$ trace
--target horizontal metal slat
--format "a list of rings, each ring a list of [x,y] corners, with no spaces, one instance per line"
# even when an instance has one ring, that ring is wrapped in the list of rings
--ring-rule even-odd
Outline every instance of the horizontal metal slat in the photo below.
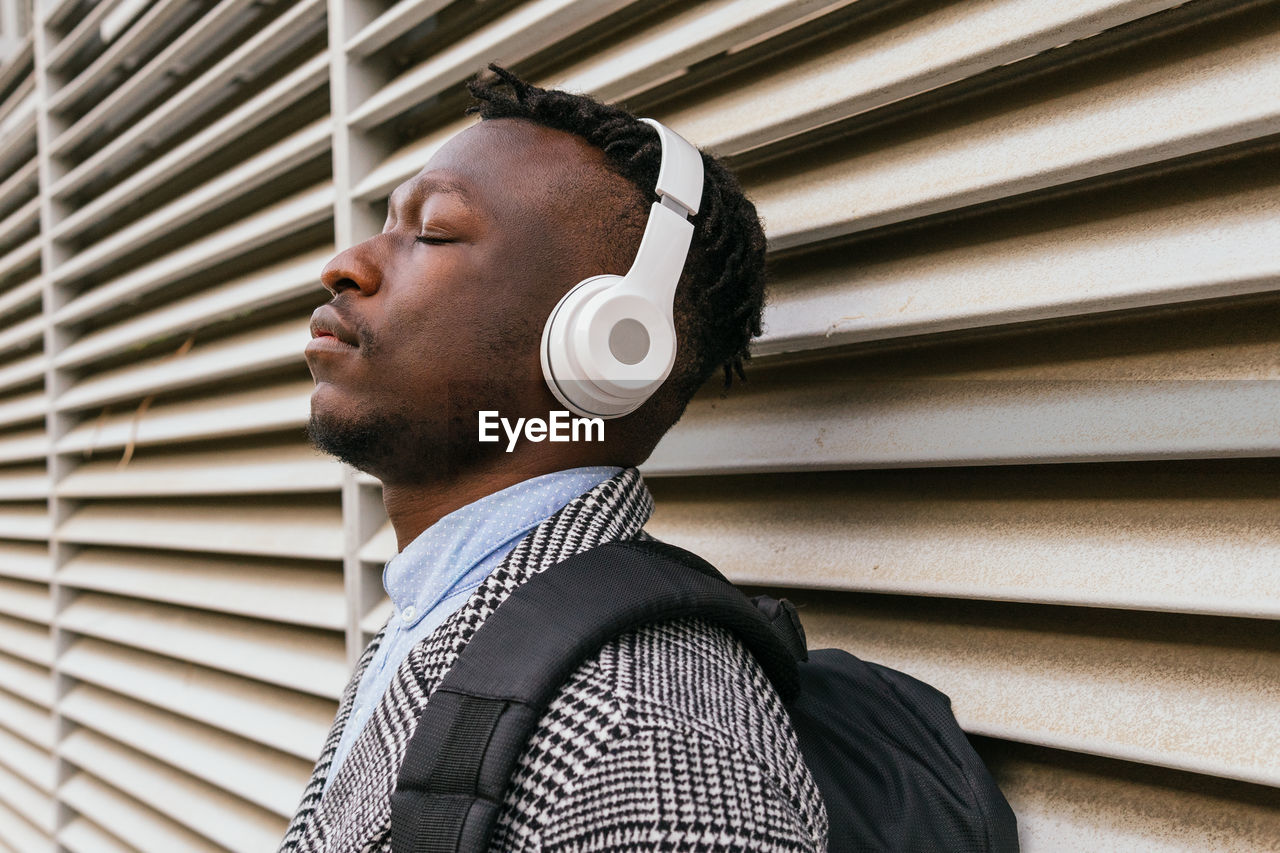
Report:
[[[0,438],[0,462],[14,462],[35,459],[43,459],[49,451],[50,441],[44,429],[4,433]]]
[[[24,243],[12,249],[0,258],[0,282],[14,275],[17,271],[37,263],[40,258],[40,249],[41,237],[37,235]],[[9,348],[13,344],[6,344],[5,349]]]
[[[208,503],[180,503],[173,501],[148,502],[92,502],[79,507],[58,529],[59,540],[79,543],[271,556],[340,560],[343,554],[341,512],[338,506],[279,505],[250,515],[242,502]]]
[[[905,125],[807,154],[802,161],[770,168],[765,178],[742,177],[765,222],[774,223],[768,233],[771,249],[782,249],[1212,150],[1280,131],[1280,107],[1252,93],[1280,88],[1280,67],[1273,59],[1280,46],[1280,31],[1258,27],[1224,44],[1220,34],[1194,55],[1169,58],[1156,66],[1113,63],[1114,73],[1106,80],[1093,79],[1068,93],[1002,108],[996,102],[961,119],[915,118]]]
[[[47,497],[49,490],[49,478],[43,467],[25,467],[5,470],[0,470],[0,501],[31,500]],[[7,554],[2,554],[0,558],[0,575],[6,574],[5,566]]]
[[[190,851],[194,853],[225,853],[225,848],[208,841],[179,824],[84,772],[76,772],[59,789],[58,798],[123,841],[107,841],[126,851]],[[73,821],[58,835],[60,841],[70,848],[80,842],[83,853],[98,853],[113,850],[108,846],[97,846],[106,833],[96,827],[86,828],[82,819]]]
[[[33,278],[19,285],[7,288],[4,293],[0,295],[0,310],[6,318],[10,318],[19,313],[26,313],[22,309],[40,310],[40,302],[44,283],[38,278]]]
[[[361,560],[365,562],[378,563],[384,563],[392,558],[399,551],[397,538],[394,529],[388,520],[379,527],[376,534],[369,539],[361,548],[359,554]]]
[[[628,5],[628,0],[534,0],[519,6],[461,41],[442,49],[420,64],[402,74],[351,111],[348,120],[352,126],[366,129],[386,121],[433,95],[473,74],[487,60],[511,64],[573,36],[612,13]]]
[[[40,203],[38,198],[32,198],[27,202],[0,221],[0,245],[12,245],[12,236],[34,230],[39,227],[39,207]]]
[[[153,758],[164,762],[285,818],[291,817],[297,805],[297,793],[305,787],[310,774],[311,763],[277,753],[200,724],[184,720],[122,696],[82,684],[72,688],[59,702],[58,710],[64,716]]]
[[[330,218],[332,214],[333,190],[329,183],[290,197],[249,218],[221,229],[208,236],[99,286],[74,299],[54,316],[55,322],[61,324],[80,322],[122,303],[131,302],[202,269],[206,269]],[[55,271],[54,280],[63,281]]]
[[[32,422],[42,420],[47,411],[48,403],[45,393],[41,391],[0,400],[0,427]]]
[[[711,394],[694,398],[680,422],[664,437],[641,470],[656,475],[950,465],[997,465],[1045,462],[1125,461],[1177,458],[1279,455],[1280,380],[1035,380],[1013,379],[818,380],[792,374],[775,385],[758,371],[751,383],[720,400]],[[708,457],[706,447],[728,445],[734,452]]]
[[[40,351],[32,355],[10,361],[0,369],[0,392],[7,391],[12,388],[32,383],[35,379],[42,379],[46,368],[46,358],[44,352]]]
[[[1022,850],[1069,853],[1080,851],[1214,851],[1218,853],[1249,853],[1269,849],[1280,836],[1280,808],[1267,804],[1264,792],[1246,790],[1152,768],[1061,754],[1003,743],[997,753],[987,750],[985,757],[1017,816]]]
[[[50,796],[0,764],[0,806],[7,806],[15,813],[20,815],[41,831],[47,834],[54,830],[54,803]],[[0,827],[0,838],[4,830]]]
[[[59,368],[79,367],[137,345],[153,343],[207,326],[228,321],[313,291],[320,294],[319,274],[327,260],[335,254],[332,246],[271,266],[140,315],[131,316],[122,322],[86,335],[59,352],[54,361]]]
[[[34,56],[34,32],[28,31],[18,39],[13,51],[0,66],[0,91],[5,90],[16,81],[25,77],[32,76],[34,72],[33,62]]]
[[[120,786],[120,790],[189,829],[230,850],[265,850],[279,843],[287,827],[283,820],[242,800],[85,729],[78,729],[62,742],[62,751],[67,759],[100,779],[108,779]]]
[[[51,666],[53,662],[53,651],[51,633],[48,628],[48,618],[41,620],[26,619],[16,612],[23,609],[24,602],[18,601],[0,605],[4,615],[0,615],[0,651],[41,666]],[[47,586],[42,596],[31,595],[33,602],[25,603],[27,608],[48,611],[52,609]],[[11,615],[18,615],[19,619],[10,618]],[[44,624],[32,624],[38,621]]]
[[[318,33],[324,26],[324,5],[322,0],[302,0],[298,4],[244,41],[239,47],[191,83],[132,124],[84,160],[79,168],[102,174],[118,174],[145,155],[146,151],[169,140],[215,108],[261,70],[258,66],[268,64]]]
[[[849,5],[852,0],[809,0],[805,2],[790,0],[715,0],[692,5],[681,11],[677,5],[675,14],[614,44],[606,47],[568,68],[555,72],[551,81],[554,88],[577,92],[590,92],[594,98],[606,101],[622,100],[655,84],[677,76],[690,66],[721,53],[733,53],[750,43],[765,39]]]
[[[0,612],[17,618],[48,625],[53,615],[53,610],[49,587],[45,585],[23,581],[0,578]]]
[[[47,540],[52,529],[47,512],[47,507],[43,505],[0,504],[0,538],[31,540]]]
[[[1271,618],[1280,618],[1280,530],[1272,521],[1280,515],[1280,496],[1274,464],[1163,464],[1151,465],[1009,467],[989,470],[957,469],[774,476],[750,479],[649,480],[658,506],[647,531],[705,556],[736,583],[766,585],[785,577],[788,586]]]
[[[171,244],[170,233],[287,173],[298,166],[328,151],[331,139],[328,119],[313,123],[275,144],[258,152],[239,165],[180,196],[91,246],[82,249],[57,269],[60,278],[84,277],[142,246],[161,241]]]
[[[251,0],[222,0],[216,6],[188,23],[178,32],[163,40],[164,48],[143,66],[135,70],[98,100],[87,112],[54,138],[50,149],[53,156],[62,157],[97,134],[110,133],[122,125],[127,126],[138,112],[172,86],[172,77],[181,76],[238,35],[240,30],[254,18]],[[56,112],[63,111],[96,84],[100,85],[109,65],[110,61],[96,63],[53,97],[51,107]],[[132,31],[154,37],[163,29],[172,28],[189,15],[190,6],[173,0],[162,0],[153,10],[153,18],[165,13],[163,24],[152,21],[138,24]]]
[[[0,182],[0,208],[17,206],[26,198],[35,196],[38,191],[38,161],[33,159],[4,177]]]
[[[305,443],[283,447],[271,446],[241,450],[223,450],[177,455],[134,457],[123,470],[113,460],[93,461],[77,467],[58,484],[58,496],[72,498],[113,497],[142,497],[166,495],[273,494],[337,491],[342,485],[343,467]],[[0,559],[0,575],[4,564]]]
[[[35,139],[36,113],[34,92],[16,104],[0,124],[0,173],[5,173],[16,168],[18,162],[30,159],[33,154],[31,150]]]
[[[57,398],[55,405],[59,410],[73,410],[99,406],[224,380],[233,380],[249,373],[302,363],[304,348],[310,339],[309,318],[298,318],[206,343],[196,343],[189,351],[178,357],[167,355],[108,371],[82,381]]]
[[[368,56],[420,24],[454,2],[454,0],[400,0],[379,15],[348,40],[344,50],[351,55],[362,57]]]
[[[4,125],[8,116],[18,111],[35,92],[35,78],[33,74],[19,84],[0,104],[0,126]]]
[[[912,252],[841,263],[836,257],[779,275],[771,284],[765,318],[766,334],[752,346],[755,354],[808,350],[859,341],[882,339],[1270,291],[1280,273],[1280,187],[1254,178],[1252,187],[1189,200],[1185,197],[1139,210],[1115,212],[1093,205],[1088,219],[955,245],[916,240]]]
[[[301,427],[309,418],[309,399],[315,383],[309,380],[279,384],[249,391],[172,403],[157,403],[140,416],[133,412],[88,419],[70,431],[57,444],[57,453],[87,453],[118,449],[131,441],[142,446],[178,441],[236,436]],[[0,459],[5,458],[6,443],[0,440]]]
[[[54,757],[47,751],[40,749],[0,727],[0,768],[6,769],[36,789],[50,795],[54,789],[56,776]]]
[[[60,614],[60,625],[70,631],[134,647],[332,699],[337,699],[349,676],[341,636],[176,607],[137,602],[84,592]]]
[[[798,591],[794,595],[812,648],[840,647],[859,657],[898,669],[933,685],[951,698],[957,719],[971,733],[1273,786],[1280,784],[1280,742],[1258,734],[1273,731],[1280,701],[1274,686],[1280,678],[1276,623],[1175,615],[913,598],[887,598]]]
[[[46,710],[0,690],[0,726],[32,743],[52,754],[55,738],[54,717]]]
[[[59,830],[56,837],[59,844],[73,853],[134,853],[135,848],[128,846],[114,836],[108,833],[96,824],[84,817],[75,817]]]
[[[23,349],[35,345],[42,345],[42,338],[45,325],[45,317],[40,314],[35,314],[20,321],[0,331],[0,352]]]
[[[864,113],[1101,32],[1179,4],[1170,0],[978,0],[958,6],[931,7],[923,14],[892,27],[850,27],[848,40],[828,39],[817,47],[751,68],[697,93],[696,99],[665,114],[664,120],[700,144],[726,157],[797,135],[836,121]]]
[[[52,45],[43,58],[43,65],[51,71],[62,71],[69,61],[96,42],[101,46],[105,46],[102,29],[104,20],[122,6],[128,7],[136,7],[138,0],[103,0],[94,5],[78,20],[74,22],[70,30]]]
[[[88,638],[79,638],[59,657],[60,672],[152,704],[167,711],[199,721],[312,762],[318,757],[336,711],[333,701],[288,690],[188,663]]]
[[[185,3],[180,0],[160,0],[152,3],[145,14],[117,38],[103,40],[109,42],[103,51],[51,96],[51,111],[59,113],[96,93],[100,98],[109,80],[123,71],[134,75],[145,74],[154,61],[138,70],[154,49],[172,38],[178,28],[190,23],[192,17],[201,11],[204,4]],[[110,32],[99,26],[98,34],[101,38]],[[51,55],[51,61],[59,59],[56,46]],[[180,74],[181,67],[171,69]]]
[[[0,576],[36,581],[48,581],[52,573],[52,566],[47,546],[12,542],[5,544],[0,554]]]
[[[346,606],[341,573],[333,569],[294,563],[276,564],[230,560],[85,548],[76,553],[58,572],[58,582],[66,586],[271,620],[283,621],[341,631],[345,625]]]
[[[51,838],[34,827],[16,812],[5,806],[4,802],[0,801],[0,843],[7,843],[15,853],[53,853],[56,849]]]
[[[22,660],[0,653],[0,689],[27,700],[42,707],[51,708],[53,701],[53,676],[47,668],[34,665]]]
[[[141,168],[88,203],[81,205],[53,227],[53,238],[59,240],[71,239],[91,226],[109,220],[120,205],[130,199],[138,197],[183,174],[195,160],[236,142],[243,135],[328,82],[329,63],[326,52],[304,63],[258,94]],[[54,199],[66,199],[99,174],[92,168],[95,158],[91,158],[56,180],[48,192]]]
[[[393,607],[389,599],[384,593],[378,601],[360,621],[361,631],[367,635],[374,635],[385,625],[392,614]]]

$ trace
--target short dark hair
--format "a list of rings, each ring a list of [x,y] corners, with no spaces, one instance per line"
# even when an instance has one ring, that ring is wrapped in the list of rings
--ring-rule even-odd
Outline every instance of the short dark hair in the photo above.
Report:
[[[760,334],[765,282],[765,236],[756,209],[743,193],[734,175],[715,157],[703,151],[704,187],[700,210],[693,218],[694,234],[676,299],[677,330],[682,344],[692,347],[694,357],[680,374],[680,360],[670,379],[680,410],[718,368],[723,370],[725,388],[731,384],[733,373],[744,379],[743,364],[749,357],[749,341]],[[576,135],[602,151],[608,168],[634,185],[643,199],[638,221],[646,221],[649,204],[657,200],[655,188],[662,152],[656,131],[625,110],[581,94],[543,89],[526,82],[505,69],[491,63],[492,75],[480,75],[467,85],[476,102],[466,111],[486,119],[518,119]]]

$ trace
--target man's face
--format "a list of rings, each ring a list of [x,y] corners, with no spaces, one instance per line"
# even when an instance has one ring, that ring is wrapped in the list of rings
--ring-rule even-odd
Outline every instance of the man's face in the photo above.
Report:
[[[566,249],[566,235],[581,229],[583,196],[601,182],[602,155],[574,136],[513,119],[481,122],[454,137],[433,156],[422,172],[393,191],[383,232],[339,254],[323,269],[322,282],[334,297],[314,313],[306,359],[316,383],[308,429],[318,447],[388,482],[424,482],[475,463],[496,446],[476,442],[478,409],[496,409],[504,416],[536,416],[556,407],[542,379],[538,350],[542,324],[562,292],[595,269],[577,253]]]

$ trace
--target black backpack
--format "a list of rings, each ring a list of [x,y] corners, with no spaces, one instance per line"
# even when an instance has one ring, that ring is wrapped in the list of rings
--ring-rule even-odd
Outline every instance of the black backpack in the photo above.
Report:
[[[803,631],[791,603],[762,596],[750,600],[700,557],[662,542],[634,540],[603,545],[578,554],[538,574],[517,588],[477,630],[424,708],[401,765],[391,803],[391,843],[395,853],[485,852],[514,767],[546,707],[572,672],[613,637],[644,624],[692,616],[702,617],[735,633],[753,653],[787,705],[806,762],[823,796],[830,822],[829,849],[833,853],[884,851],[958,853],[1018,850],[1015,815],[953,717],[947,696],[910,676],[831,648],[806,653]]]

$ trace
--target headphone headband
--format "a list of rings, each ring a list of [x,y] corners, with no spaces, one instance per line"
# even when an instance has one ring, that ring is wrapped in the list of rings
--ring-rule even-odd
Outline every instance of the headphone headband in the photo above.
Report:
[[[702,155],[692,144],[656,120],[643,118],[657,133],[663,151],[655,190],[661,201],[653,203],[637,255],[626,274],[594,276],[579,283],[562,297],[544,325],[541,355],[544,376],[553,395],[576,414],[588,417],[612,418],[628,414],[643,404],[663,384],[674,364],[677,346],[674,319],[674,299],[694,230],[688,217],[699,210],[704,180]]]

